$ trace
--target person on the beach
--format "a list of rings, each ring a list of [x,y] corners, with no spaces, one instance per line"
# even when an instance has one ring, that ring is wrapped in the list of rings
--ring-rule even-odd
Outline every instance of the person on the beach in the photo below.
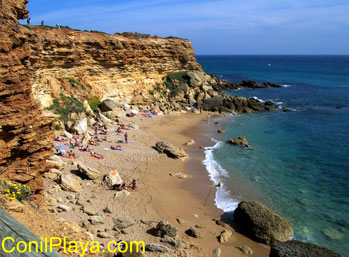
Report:
[[[31,18],[28,18],[27,21],[27,25],[30,26],[31,20]]]
[[[130,185],[130,186],[133,190],[137,189],[137,185],[136,180],[133,180]]]
[[[42,20],[41,23],[41,27],[44,27],[44,20]]]
[[[95,135],[98,135],[98,128],[96,123],[95,128]]]
[[[62,149],[60,150],[59,151],[59,155],[63,157],[67,156],[66,155],[66,151]]]
[[[127,131],[124,135],[125,143],[128,143],[128,136]]]
[[[114,146],[109,147],[113,150],[122,150],[122,147],[119,145],[117,145],[116,147]]]
[[[208,113],[208,122],[209,122],[211,117],[210,113]]]
[[[123,191],[124,190],[129,191],[129,190],[125,183],[124,182],[118,190],[119,191]]]

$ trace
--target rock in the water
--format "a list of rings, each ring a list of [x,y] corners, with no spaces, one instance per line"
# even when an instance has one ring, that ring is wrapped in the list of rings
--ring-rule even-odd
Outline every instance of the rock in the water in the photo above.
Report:
[[[310,243],[306,243],[294,240],[290,240],[292,241],[282,242],[276,242],[271,245],[271,249],[269,257],[340,257],[340,255],[326,248],[321,247]]]
[[[230,138],[228,142],[234,145],[241,146],[249,147],[248,141],[247,141],[246,137],[239,137],[237,138]]]
[[[113,223],[114,221],[115,227],[117,227],[119,229],[123,229],[133,226],[135,224],[134,221],[124,218],[113,218]]]
[[[220,257],[221,253],[222,252],[220,248],[217,248],[213,250],[213,257]]]
[[[218,238],[220,243],[222,243],[227,242],[232,235],[232,231],[230,230],[224,230],[219,236]]]
[[[194,227],[192,227],[185,231],[186,234],[192,237],[196,238],[200,238],[201,236],[199,230]]]
[[[158,244],[146,244],[145,249],[146,251],[155,252],[168,252],[168,248],[162,245]]]
[[[240,246],[235,247],[244,253],[248,255],[252,255],[253,254],[253,250],[249,247],[248,246],[244,246],[238,245]]]
[[[225,134],[225,130],[221,129],[218,129],[218,133],[223,134]]]
[[[160,142],[157,142],[154,148],[158,151],[158,152],[167,154],[168,156],[176,159],[180,159],[182,160],[188,157],[188,155],[182,148],[178,148],[167,142],[163,141],[158,141]]]
[[[165,236],[172,237],[176,237],[178,232],[178,228],[174,226],[171,225],[168,221],[164,220],[161,220],[157,225],[155,229],[156,229],[156,232],[157,236],[163,237]]]
[[[104,181],[107,186],[111,188],[112,187],[115,185],[121,185],[123,181],[122,179],[117,171],[110,171],[109,174],[108,174],[104,177]]]
[[[327,228],[322,231],[325,236],[332,240],[339,240],[343,239],[343,234],[336,230],[332,228]]]
[[[283,218],[278,215],[271,209],[267,207],[260,203],[252,201],[242,201],[234,212],[234,221],[240,225],[247,235],[260,242],[269,244],[278,241],[284,242],[289,240],[293,235],[293,225],[287,218]]]
[[[59,178],[59,182],[61,187],[65,190],[74,192],[78,192],[82,190],[82,188],[79,182],[76,177],[70,174],[61,174]]]
[[[186,146],[191,146],[195,144],[195,141],[192,139],[191,139],[184,144]]]
[[[101,175],[102,174],[98,171],[92,168],[88,167],[87,168],[84,164],[83,165],[80,161],[77,165],[78,170],[84,175],[88,177],[89,179],[94,180],[100,177]]]

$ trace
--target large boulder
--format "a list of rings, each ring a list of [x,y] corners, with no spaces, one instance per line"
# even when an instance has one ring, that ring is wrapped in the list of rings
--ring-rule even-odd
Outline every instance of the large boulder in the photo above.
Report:
[[[115,185],[120,185],[124,182],[117,171],[110,171],[109,174],[108,174],[104,177],[104,181],[107,186],[111,188],[112,187]]]
[[[281,217],[277,214],[271,209],[267,207],[260,203],[253,201],[242,201],[234,212],[234,219],[236,223],[240,225],[245,233],[253,239],[259,242],[270,244],[278,241],[283,242],[287,241],[294,235],[293,230],[293,224],[287,219]]]
[[[205,75],[203,72],[199,71],[190,71],[186,73],[188,74],[187,75],[190,79],[190,84],[195,87],[201,86],[206,80]]]
[[[234,145],[241,146],[249,147],[248,141],[247,141],[246,137],[242,136],[243,137],[234,138],[230,138],[228,141],[229,143]]]
[[[188,157],[188,154],[181,148],[176,147],[169,143],[165,141],[161,141],[157,142],[154,148],[158,151],[158,152],[167,154],[168,156],[176,159],[180,159],[182,160]]]
[[[70,174],[61,174],[59,178],[59,181],[61,188],[67,191],[78,192],[82,190],[82,188],[79,182],[76,177]]]
[[[94,180],[100,177],[101,175],[102,174],[98,171],[92,168],[86,166],[80,162],[77,165],[78,170],[84,175],[88,177],[89,179]]]
[[[87,119],[86,117],[81,119],[76,123],[76,124],[73,129],[73,131],[80,135],[82,135],[86,133],[87,131]]]
[[[310,243],[304,243],[299,241],[293,240],[292,241],[282,242],[276,242],[271,245],[271,249],[269,257],[340,257],[340,255],[326,248],[321,247]]]
[[[115,107],[116,109],[117,105],[115,101],[111,99],[106,99],[102,101],[99,107],[102,112],[107,112],[112,111]]]
[[[218,111],[223,105],[223,100],[222,96],[216,96],[204,100],[203,104],[203,108],[204,110],[213,111]]]
[[[157,225],[155,229],[155,234],[160,237],[166,237],[164,236],[172,237],[176,237],[178,233],[178,228],[174,226],[171,225],[168,221],[164,220],[161,220]]]

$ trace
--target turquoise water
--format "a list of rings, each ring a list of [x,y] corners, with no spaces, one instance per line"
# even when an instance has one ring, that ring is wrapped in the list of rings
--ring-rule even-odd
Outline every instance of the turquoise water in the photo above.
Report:
[[[254,89],[244,89],[228,92],[232,95],[239,95],[277,102],[280,106],[291,108],[294,112],[269,112],[245,114],[229,119],[225,127],[226,135],[214,135],[215,139],[224,142],[230,137],[245,136],[254,149],[249,150],[217,143],[215,149],[210,149],[212,160],[205,160],[216,162],[215,168],[208,166],[209,173],[216,172],[215,179],[225,182],[221,192],[217,192],[217,206],[229,212],[234,203],[242,199],[255,199],[263,202],[274,209],[279,214],[290,219],[294,223],[295,239],[312,242],[333,250],[344,256],[348,256],[349,248],[349,91],[349,56],[197,56],[198,60],[206,72],[219,75],[225,79],[236,82],[246,79],[279,83],[288,86],[282,88]]]

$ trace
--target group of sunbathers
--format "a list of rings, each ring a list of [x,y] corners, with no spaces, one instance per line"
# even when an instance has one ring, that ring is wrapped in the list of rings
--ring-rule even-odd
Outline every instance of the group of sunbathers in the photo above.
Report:
[[[137,184],[136,180],[134,180],[127,186],[126,187],[126,183],[121,184],[123,185],[117,184],[119,185],[113,185],[112,189],[116,189],[118,191],[124,191],[122,190],[130,191],[130,189],[135,190],[137,189]]]

